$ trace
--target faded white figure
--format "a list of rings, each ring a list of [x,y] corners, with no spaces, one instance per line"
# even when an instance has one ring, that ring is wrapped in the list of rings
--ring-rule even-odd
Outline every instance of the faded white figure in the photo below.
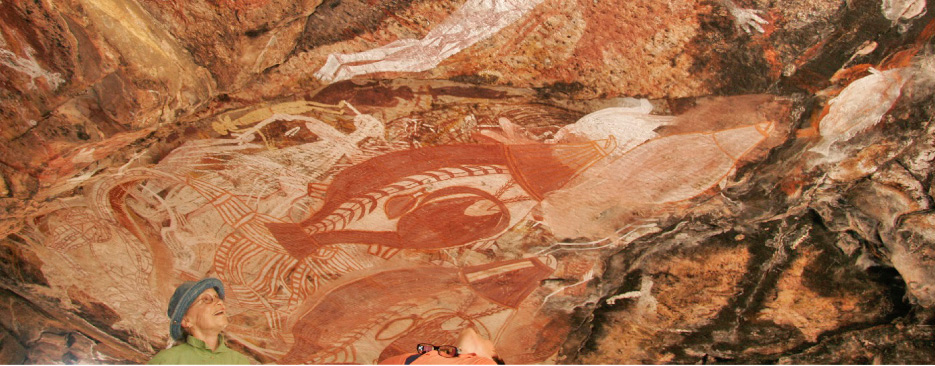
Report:
[[[422,39],[401,39],[380,47],[352,54],[329,54],[325,64],[313,75],[325,82],[335,82],[350,79],[356,76],[380,72],[417,72],[429,70],[435,67],[442,61],[482,40],[487,38],[520,19],[543,0],[468,0],[464,5],[453,13],[443,22],[432,30]],[[741,8],[731,0],[720,0],[734,18],[735,24],[747,33],[754,31],[764,33],[762,25],[769,23],[758,15],[759,10]]]
[[[883,0],[881,4],[881,9],[883,14],[886,18],[894,23],[897,23],[903,20],[908,20],[923,15],[926,10],[926,0]]]
[[[820,144],[809,150],[824,155],[828,155],[832,144],[850,139],[859,133],[879,123],[901,94],[901,90],[907,79],[905,68],[893,69],[881,72],[870,67],[870,74],[849,84],[839,95],[829,101],[829,110],[827,115],[820,120],[819,130],[822,139]]]
[[[276,162],[276,166],[289,167],[300,167],[302,173],[316,181],[320,180],[329,169],[342,158],[346,157],[350,159],[362,154],[359,145],[364,141],[371,138],[384,142],[385,127],[383,123],[369,114],[360,114],[354,117],[355,130],[349,134],[342,133],[326,123],[312,117],[288,115],[278,115],[271,117],[280,120],[299,120],[306,121],[305,127],[319,137],[318,141],[280,149],[266,151],[258,154],[258,157]]]
[[[23,50],[27,57],[22,57],[10,50],[6,49],[7,45],[0,32],[0,65],[3,65],[23,74],[30,78],[29,89],[35,90],[37,87],[34,81],[39,78],[43,78],[50,89],[55,90],[65,81],[61,74],[45,70],[37,61],[35,57],[35,51],[30,47],[26,46]]]
[[[423,39],[401,39],[381,47],[353,54],[331,54],[322,68],[315,73],[316,77],[326,82],[335,82],[349,79],[355,76],[379,72],[418,72],[432,69],[445,59],[496,33],[507,26],[515,22],[539,4],[543,0],[468,0],[464,5],[453,13],[443,22],[431,30]]]
[[[571,143],[602,139],[613,135],[618,147],[610,153],[609,158],[614,159],[635,147],[647,141],[659,136],[655,131],[659,126],[672,124],[674,116],[651,115],[653,107],[648,100],[644,99],[633,100],[637,106],[621,106],[602,109],[583,116],[576,123],[564,126],[557,132],[552,140],[546,141],[550,143],[561,142]],[[604,165],[598,161],[597,165]]]
[[[308,183],[321,181],[332,167],[342,159],[348,159],[352,163],[364,158],[359,144],[368,139],[374,139],[385,145],[385,128],[382,122],[368,114],[359,114],[354,117],[355,130],[348,134],[344,134],[325,122],[310,116],[276,113],[243,132],[235,133],[238,139],[225,139],[191,142],[183,146],[185,154],[173,153],[170,157],[172,161],[186,167],[198,167],[197,162],[207,156],[219,155],[230,160],[225,163],[226,168],[208,174],[202,178],[220,187],[237,191],[248,187],[252,192],[241,192],[252,197],[259,198],[281,189],[286,189],[288,197],[305,194]],[[279,149],[266,149],[253,153],[248,151],[262,149],[261,145],[254,143],[261,128],[269,124],[286,121],[304,121],[306,129],[319,138],[315,141]]]
[[[730,175],[739,160],[768,137],[772,130],[772,122],[763,122],[758,124],[717,131],[667,136],[648,141],[624,153],[616,159],[610,159],[602,166],[595,165],[562,188],[548,194],[542,202],[543,220],[557,237],[567,238],[584,237],[598,237],[611,234],[612,223],[627,213],[626,209],[619,211],[621,207],[628,208],[647,207],[689,200],[720,184]]]

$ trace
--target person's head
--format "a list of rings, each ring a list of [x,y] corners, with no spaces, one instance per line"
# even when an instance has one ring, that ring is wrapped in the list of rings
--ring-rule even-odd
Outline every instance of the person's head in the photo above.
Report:
[[[176,289],[170,300],[167,313],[171,321],[170,326],[170,334],[174,340],[183,340],[187,333],[201,339],[206,336],[219,333],[224,330],[228,324],[226,309],[223,301],[224,297],[224,288],[220,280],[213,278],[206,278],[196,282],[185,282]]]
[[[472,328],[465,328],[459,335],[457,342],[457,346],[459,350],[464,353],[473,353],[479,356],[484,357],[491,358],[495,360],[498,358],[494,345],[492,341],[481,336]]]
[[[472,328],[466,328],[459,335],[456,345],[442,345],[438,346],[428,343],[419,343],[416,348],[418,354],[419,364],[446,364],[450,365],[461,364],[482,364],[489,363],[504,364],[503,360],[499,358],[492,341],[481,336]]]

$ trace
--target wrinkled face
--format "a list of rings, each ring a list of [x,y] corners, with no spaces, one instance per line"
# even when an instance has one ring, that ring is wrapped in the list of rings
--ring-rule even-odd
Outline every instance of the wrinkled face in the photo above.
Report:
[[[226,309],[223,300],[220,299],[214,288],[209,288],[200,294],[192,304],[183,318],[181,326],[189,333],[197,337],[202,334],[217,332],[222,331],[228,324]]]

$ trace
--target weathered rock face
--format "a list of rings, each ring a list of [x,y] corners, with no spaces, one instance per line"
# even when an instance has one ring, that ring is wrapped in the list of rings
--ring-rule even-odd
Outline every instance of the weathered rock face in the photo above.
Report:
[[[263,363],[371,363],[409,351],[419,342],[450,344],[467,326],[492,339],[507,363],[932,363],[935,295],[935,220],[933,194],[935,56],[930,46],[935,32],[930,2],[907,0],[799,1],[659,1],[461,0],[457,1],[71,0],[0,3],[1,136],[0,155],[0,301],[0,363],[141,363],[168,345],[167,301],[180,282],[213,276],[226,283],[230,346]]]

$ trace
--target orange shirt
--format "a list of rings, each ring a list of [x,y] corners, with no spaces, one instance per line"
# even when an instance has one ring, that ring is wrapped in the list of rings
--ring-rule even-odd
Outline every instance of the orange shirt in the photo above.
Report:
[[[496,362],[491,358],[479,356],[473,353],[466,354],[462,354],[457,357],[452,358],[439,355],[437,351],[432,351],[424,354],[415,359],[410,365],[496,365]],[[400,365],[405,364],[405,360],[409,357],[417,353],[410,353],[387,358],[378,364],[396,364]]]

